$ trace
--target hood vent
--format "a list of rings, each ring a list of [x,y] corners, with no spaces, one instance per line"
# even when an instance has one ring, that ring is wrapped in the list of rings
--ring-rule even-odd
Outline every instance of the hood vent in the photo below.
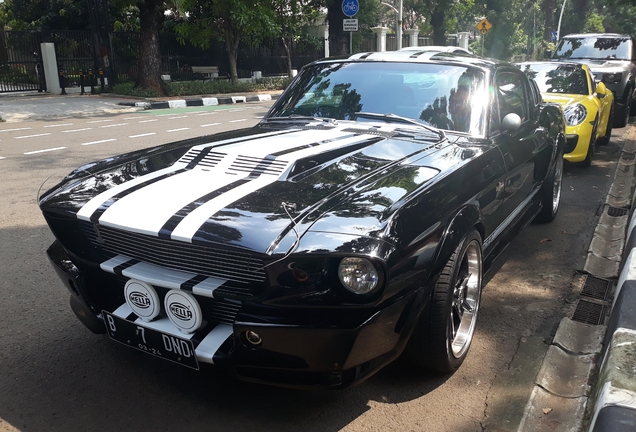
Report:
[[[397,135],[396,133],[389,131],[382,131],[370,129],[354,128],[343,129],[343,132],[347,132],[351,133],[371,135],[378,136],[386,138],[391,138]]]
[[[227,174],[250,173],[251,175],[258,176],[263,174],[268,175],[274,175],[279,176],[285,169],[288,163],[289,162],[273,159],[266,159],[244,156],[238,156],[236,160],[232,164],[228,170]]]
[[[207,168],[212,168],[216,166],[226,155],[222,153],[215,152],[209,151],[203,158],[199,158],[203,150],[190,150],[178,161],[189,164],[193,163],[197,166],[201,166]]]

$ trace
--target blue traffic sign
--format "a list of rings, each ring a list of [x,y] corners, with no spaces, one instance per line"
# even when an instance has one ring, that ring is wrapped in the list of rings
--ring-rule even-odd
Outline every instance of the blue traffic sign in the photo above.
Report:
[[[352,17],[356,15],[359,10],[359,5],[358,0],[343,0],[342,5],[342,10],[345,15],[349,17]]]
[[[557,40],[557,33],[556,31],[552,31],[551,34],[551,38],[550,38],[553,42]]]

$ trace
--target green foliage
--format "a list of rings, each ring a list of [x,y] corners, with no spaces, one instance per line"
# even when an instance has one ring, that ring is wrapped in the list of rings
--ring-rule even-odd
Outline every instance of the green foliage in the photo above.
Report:
[[[606,31],[603,24],[603,18],[599,14],[595,13],[591,13],[588,17],[582,32],[587,33],[602,33]]]
[[[224,94],[249,93],[270,90],[284,90],[289,84],[292,79],[286,78],[265,78],[250,82],[239,82],[235,84],[228,80],[220,80],[167,82],[168,96],[183,96]],[[113,88],[113,93],[123,95],[151,98],[160,96],[153,92],[136,87],[132,82],[115,85]]]

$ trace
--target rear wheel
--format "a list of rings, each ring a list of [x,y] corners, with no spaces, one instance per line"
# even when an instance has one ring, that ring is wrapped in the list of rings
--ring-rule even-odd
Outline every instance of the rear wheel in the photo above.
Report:
[[[545,181],[539,193],[541,198],[542,208],[535,219],[538,222],[543,223],[550,222],[556,218],[560,204],[563,169],[563,156],[558,154],[554,169],[550,175]]]
[[[464,238],[444,267],[435,285],[430,303],[417,324],[406,351],[407,358],[416,365],[440,372],[455,372],[464,361],[473,338],[480,301],[482,280],[482,249],[481,238],[477,230],[472,230]]]

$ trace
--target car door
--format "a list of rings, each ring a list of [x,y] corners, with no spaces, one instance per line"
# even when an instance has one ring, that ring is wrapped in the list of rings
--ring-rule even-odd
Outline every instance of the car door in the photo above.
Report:
[[[516,68],[504,67],[498,70],[494,79],[494,89],[498,107],[500,122],[508,113],[517,113],[521,119],[521,126],[513,132],[500,131],[496,139],[503,156],[507,171],[505,182],[502,208],[505,219],[508,223],[527,210],[538,190],[539,183],[543,178],[552,154],[552,147],[547,145],[546,131],[539,123],[539,106],[541,101],[525,75]]]

